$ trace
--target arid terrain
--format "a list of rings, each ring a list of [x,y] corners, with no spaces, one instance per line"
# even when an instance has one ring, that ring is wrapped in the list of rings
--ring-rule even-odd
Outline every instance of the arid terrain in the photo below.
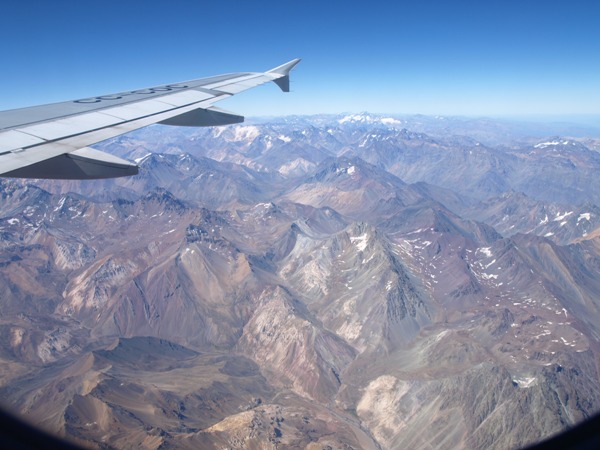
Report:
[[[600,411],[600,159],[596,135],[569,135],[569,129],[535,128],[486,120],[360,115],[293,117],[224,127],[195,129],[154,126],[101,144],[99,148],[139,162],[141,174],[130,178],[86,182],[1,179],[0,187],[0,403],[35,424],[90,448],[375,449],[415,448],[514,449],[534,443],[566,429]]]

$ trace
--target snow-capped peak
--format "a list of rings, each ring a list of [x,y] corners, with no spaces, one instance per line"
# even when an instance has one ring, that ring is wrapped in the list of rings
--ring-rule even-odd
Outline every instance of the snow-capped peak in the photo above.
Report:
[[[371,124],[378,123],[386,125],[397,125],[402,124],[400,120],[389,117],[381,117],[373,115],[366,113],[362,113],[358,114],[353,114],[347,115],[337,121],[340,124],[350,123],[354,123]]]
[[[152,153],[148,153],[142,157],[136,158],[134,159],[135,163],[139,165],[145,161],[147,159],[152,156]]]
[[[233,130],[233,135],[231,140],[236,142],[243,141],[252,141],[260,135],[260,130],[258,127],[249,125],[244,125],[240,126],[236,126]]]
[[[555,140],[544,142],[538,143],[533,147],[539,149],[553,146],[564,145],[576,145],[576,143],[572,141],[566,140]]]

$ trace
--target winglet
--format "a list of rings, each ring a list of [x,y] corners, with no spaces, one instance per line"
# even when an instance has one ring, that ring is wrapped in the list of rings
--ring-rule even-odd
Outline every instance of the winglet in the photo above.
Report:
[[[298,58],[277,67],[268,71],[267,73],[277,74],[282,76],[273,80],[281,89],[284,92],[289,92],[289,74],[292,69],[302,60]]]

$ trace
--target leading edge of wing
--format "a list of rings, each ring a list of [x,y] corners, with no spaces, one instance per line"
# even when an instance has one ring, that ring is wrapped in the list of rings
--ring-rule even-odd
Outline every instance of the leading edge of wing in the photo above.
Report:
[[[111,161],[110,154],[99,158],[98,167],[90,166],[95,157],[87,151],[84,156],[73,153],[97,142],[155,123],[190,126],[211,126],[242,122],[243,117],[220,110],[211,104],[243,91],[273,81],[285,92],[289,91],[289,73],[300,60],[296,59],[263,73],[241,73],[222,75],[127,92],[15,110],[0,112],[0,176],[42,178],[90,179],[132,175],[136,173],[138,167],[123,160]],[[62,165],[72,167],[75,161],[78,168],[86,166],[87,170],[75,170],[72,176],[57,168]],[[68,161],[60,156],[74,154]],[[114,163],[116,170],[105,170]]]
[[[140,102],[146,100],[169,96],[183,91],[194,90],[206,94],[206,98],[233,95],[229,92],[220,91],[218,87],[225,87],[232,84],[240,84],[246,82],[248,85],[247,89],[251,87],[252,79],[261,76],[265,77],[258,85],[272,80],[277,84],[276,80],[288,76],[293,67],[299,63],[301,59],[296,59],[263,73],[256,73],[246,72],[226,74],[144,88],[69,101],[8,110],[0,111],[0,131],[14,129],[33,124],[81,114],[87,112],[96,111],[121,105]]]

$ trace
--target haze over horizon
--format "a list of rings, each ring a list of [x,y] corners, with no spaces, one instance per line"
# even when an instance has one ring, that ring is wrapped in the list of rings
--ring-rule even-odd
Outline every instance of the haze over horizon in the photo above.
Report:
[[[247,116],[330,113],[367,111],[390,113],[495,116],[534,115],[567,116],[600,114],[599,70],[600,32],[595,23],[600,7],[592,1],[552,2],[530,1],[518,5],[463,1],[453,2],[385,2],[363,6],[334,1],[323,4],[312,1],[284,4],[267,0],[258,4],[230,1],[208,4],[185,2],[170,3],[155,1],[119,3],[83,4],[63,0],[51,3],[35,1],[5,5],[0,34],[6,63],[0,77],[0,110],[98,95],[230,72],[266,70],[296,57],[304,59],[292,77],[292,93],[284,98],[273,85],[223,102],[223,107]]]

